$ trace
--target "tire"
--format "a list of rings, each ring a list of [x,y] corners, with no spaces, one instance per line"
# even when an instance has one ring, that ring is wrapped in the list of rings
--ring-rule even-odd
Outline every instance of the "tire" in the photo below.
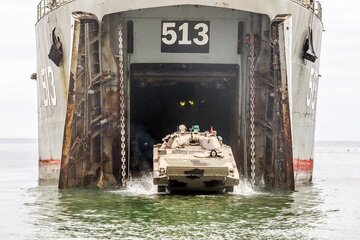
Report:
[[[159,193],[167,192],[166,191],[166,187],[164,186],[158,186],[157,191]]]
[[[227,193],[235,191],[234,190],[234,186],[226,186],[225,189],[226,194]]]

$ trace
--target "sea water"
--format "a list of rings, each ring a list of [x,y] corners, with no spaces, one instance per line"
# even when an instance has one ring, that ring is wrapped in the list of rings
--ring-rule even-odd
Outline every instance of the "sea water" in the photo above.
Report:
[[[56,186],[38,186],[37,177],[37,140],[1,139],[0,147],[0,239],[170,239],[360,239],[360,142],[320,142],[316,144],[313,185],[300,188],[295,192],[267,192],[255,191],[243,181],[233,194],[219,195],[180,195],[158,194],[150,176],[131,182],[126,190],[69,189],[59,191]]]

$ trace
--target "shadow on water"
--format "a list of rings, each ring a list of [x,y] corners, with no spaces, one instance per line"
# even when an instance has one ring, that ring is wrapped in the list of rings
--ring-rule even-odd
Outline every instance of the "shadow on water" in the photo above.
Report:
[[[30,223],[36,225],[38,230],[35,234],[34,238],[40,238],[44,236],[51,237],[110,238],[132,239],[136,238],[149,239],[234,239],[235,237],[243,239],[267,239],[271,238],[302,239],[308,239],[307,230],[314,228],[320,221],[322,212],[317,208],[321,202],[317,190],[311,187],[292,193],[270,193],[254,192],[244,184],[232,194],[220,195],[180,195],[158,194],[150,178],[131,182],[126,190],[65,189],[60,191],[55,187],[42,187],[31,189],[27,193],[33,196],[34,201],[26,204],[32,210]]]

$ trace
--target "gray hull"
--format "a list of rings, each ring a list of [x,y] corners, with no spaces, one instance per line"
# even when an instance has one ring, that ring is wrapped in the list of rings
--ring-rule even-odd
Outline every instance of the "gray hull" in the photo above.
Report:
[[[121,164],[126,163],[126,177],[132,173],[132,164],[144,156],[133,152],[141,144],[137,137],[141,131],[144,140],[149,134],[155,141],[164,133],[172,131],[182,121],[197,121],[189,124],[200,124],[207,128],[214,125],[224,134],[224,142],[232,147],[240,172],[249,176],[251,172],[250,95],[250,50],[249,43],[253,32],[256,57],[255,66],[255,161],[256,182],[260,183],[265,177],[265,185],[277,184],[270,172],[285,172],[279,181],[288,182],[289,170],[294,176],[296,185],[311,183],[313,167],[315,119],[322,29],[321,8],[314,9],[298,1],[283,0],[263,1],[203,1],[120,1],[110,0],[96,1],[76,0],[54,5],[39,5],[38,15],[39,19],[36,25],[39,138],[39,176],[40,180],[59,179],[60,165],[64,187],[86,185],[89,181],[101,186],[103,181],[113,182],[120,178]],[[119,121],[121,114],[119,95],[119,66],[119,51],[123,52],[125,112],[125,133],[121,133]],[[61,42],[62,57],[58,67],[48,56],[55,37],[55,41]],[[310,50],[318,57],[314,62],[304,58],[304,43],[310,38]],[[196,101],[197,109],[183,110],[172,104],[184,101]],[[97,80],[101,82],[98,105],[102,108],[96,113],[94,85]],[[122,26],[123,47],[119,47],[119,30]],[[190,88],[195,93],[190,96],[183,88]],[[85,107],[79,106],[82,100],[88,103]],[[100,151],[93,150],[99,144]],[[84,160],[75,160],[84,155]],[[203,100],[209,105],[203,107]],[[122,157],[126,158],[126,162],[121,162]],[[164,97],[168,93],[173,97]],[[123,142],[127,147],[121,148]]]

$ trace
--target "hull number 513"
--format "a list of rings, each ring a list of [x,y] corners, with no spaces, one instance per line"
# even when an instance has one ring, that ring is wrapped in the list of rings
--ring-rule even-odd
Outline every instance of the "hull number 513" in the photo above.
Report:
[[[41,86],[40,86],[42,94],[43,102],[43,103],[45,107],[52,106],[56,106],[57,104],[56,90],[55,87],[54,74],[52,69],[49,65],[48,67],[42,68],[40,71],[40,81]]]
[[[210,21],[162,21],[161,42],[161,52],[178,53],[209,53],[210,29]]]

